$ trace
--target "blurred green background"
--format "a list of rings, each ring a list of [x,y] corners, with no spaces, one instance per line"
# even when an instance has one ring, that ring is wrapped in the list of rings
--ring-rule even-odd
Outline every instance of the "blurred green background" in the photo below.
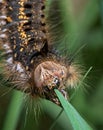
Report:
[[[56,38],[56,46],[60,52],[64,55],[69,56],[69,55],[73,58],[75,58],[78,63],[82,66],[83,70],[88,71],[89,68],[92,67],[92,70],[91,70],[79,89],[71,91],[69,95],[71,99],[72,94],[74,96],[70,101],[71,103],[88,123],[92,126],[94,130],[103,130],[103,58],[103,4],[103,0],[47,0],[47,4],[48,8],[51,8],[50,15],[52,16],[51,20],[53,25],[52,29],[57,37]],[[55,120],[61,109],[54,104],[48,101],[44,100],[38,103],[41,105],[39,107],[36,101],[27,100],[25,95],[15,90],[11,91],[6,87],[0,84],[1,88],[0,89],[0,130],[49,130],[49,129]],[[62,113],[53,129],[54,130],[71,130],[68,120],[65,114],[66,113]],[[37,109],[41,108],[40,112],[36,111],[34,105]]]

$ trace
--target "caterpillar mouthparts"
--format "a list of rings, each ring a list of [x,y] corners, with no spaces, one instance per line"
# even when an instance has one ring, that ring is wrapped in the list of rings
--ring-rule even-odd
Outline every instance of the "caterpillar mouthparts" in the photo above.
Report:
[[[17,1],[9,0],[5,0],[1,2],[3,6],[1,7],[2,13],[0,13],[0,49],[4,51],[4,59],[1,65],[4,71],[3,72],[4,78],[8,80],[16,86],[15,88],[27,93],[28,93],[34,97],[40,97],[48,99],[59,105],[61,105],[60,104],[54,91],[55,88],[61,91],[62,93],[65,97],[67,100],[66,87],[66,86],[70,86],[72,87],[76,85],[79,81],[80,77],[80,72],[78,72],[78,68],[74,65],[71,63],[65,63],[63,58],[57,56],[55,52],[52,51],[50,44],[50,32],[48,32],[48,27],[46,18],[45,13],[45,0],[15,0]]]

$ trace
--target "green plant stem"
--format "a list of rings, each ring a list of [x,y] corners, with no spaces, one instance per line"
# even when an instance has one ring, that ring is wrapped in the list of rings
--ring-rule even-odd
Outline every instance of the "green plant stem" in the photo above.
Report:
[[[102,28],[103,30],[103,0],[100,0],[100,6],[101,18]]]
[[[5,120],[4,125],[2,130],[15,130],[17,126],[18,120],[22,109],[23,99],[23,93],[16,91],[15,92],[14,90],[13,95],[10,105],[8,109],[7,115]]]
[[[63,109],[63,112],[61,111],[62,109],[58,106],[55,104],[51,102],[46,100],[42,100],[41,102],[42,102],[44,112],[48,115],[53,119],[54,123],[56,122],[55,126],[57,124],[62,128],[60,129],[67,130],[73,130],[71,125],[68,119],[66,114],[65,113]],[[59,119],[58,117],[59,115]]]
[[[56,125],[57,121],[61,115],[63,113],[64,109],[62,109],[56,118],[49,130],[53,130],[54,126]]]

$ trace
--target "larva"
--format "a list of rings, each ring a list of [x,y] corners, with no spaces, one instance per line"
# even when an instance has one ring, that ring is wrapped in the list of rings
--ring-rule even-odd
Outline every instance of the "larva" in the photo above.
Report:
[[[54,92],[55,87],[56,88],[61,91],[63,95],[67,98],[67,95],[65,90],[66,86],[70,86],[72,87],[78,83],[80,77],[80,73],[78,72],[78,68],[70,62],[66,62],[65,63],[66,59],[56,55],[55,51],[52,50],[50,46],[50,38],[49,25],[46,19],[45,12],[45,0],[14,0],[16,1],[10,0],[4,0],[4,1],[0,3],[1,7],[2,13],[0,13],[0,47],[4,52],[4,59],[2,64],[1,65],[3,69],[4,78],[7,78],[10,82],[14,84],[15,88],[30,94],[33,97],[40,97],[48,99],[56,103],[56,104],[60,104]]]

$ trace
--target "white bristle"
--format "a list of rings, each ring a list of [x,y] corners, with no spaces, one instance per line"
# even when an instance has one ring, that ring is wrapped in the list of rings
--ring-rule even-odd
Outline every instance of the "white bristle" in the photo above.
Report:
[[[2,31],[3,33],[7,31],[7,29],[3,29]]]
[[[6,38],[6,34],[2,34],[1,33],[0,38]]]
[[[3,46],[6,51],[6,53],[11,53],[12,51],[7,43],[3,45]]]
[[[8,64],[12,64],[13,62],[13,58],[11,57],[6,60],[6,61]]]
[[[2,15],[1,17],[0,15],[0,19],[4,19],[8,18],[4,15]]]
[[[24,71],[20,64],[18,63],[16,67],[16,70],[19,72],[24,72]]]
[[[12,50],[7,50],[6,53],[12,53]]]
[[[0,25],[5,25],[6,23],[3,19],[1,22],[0,20]]]
[[[10,49],[9,45],[7,43],[3,45],[4,49]]]

